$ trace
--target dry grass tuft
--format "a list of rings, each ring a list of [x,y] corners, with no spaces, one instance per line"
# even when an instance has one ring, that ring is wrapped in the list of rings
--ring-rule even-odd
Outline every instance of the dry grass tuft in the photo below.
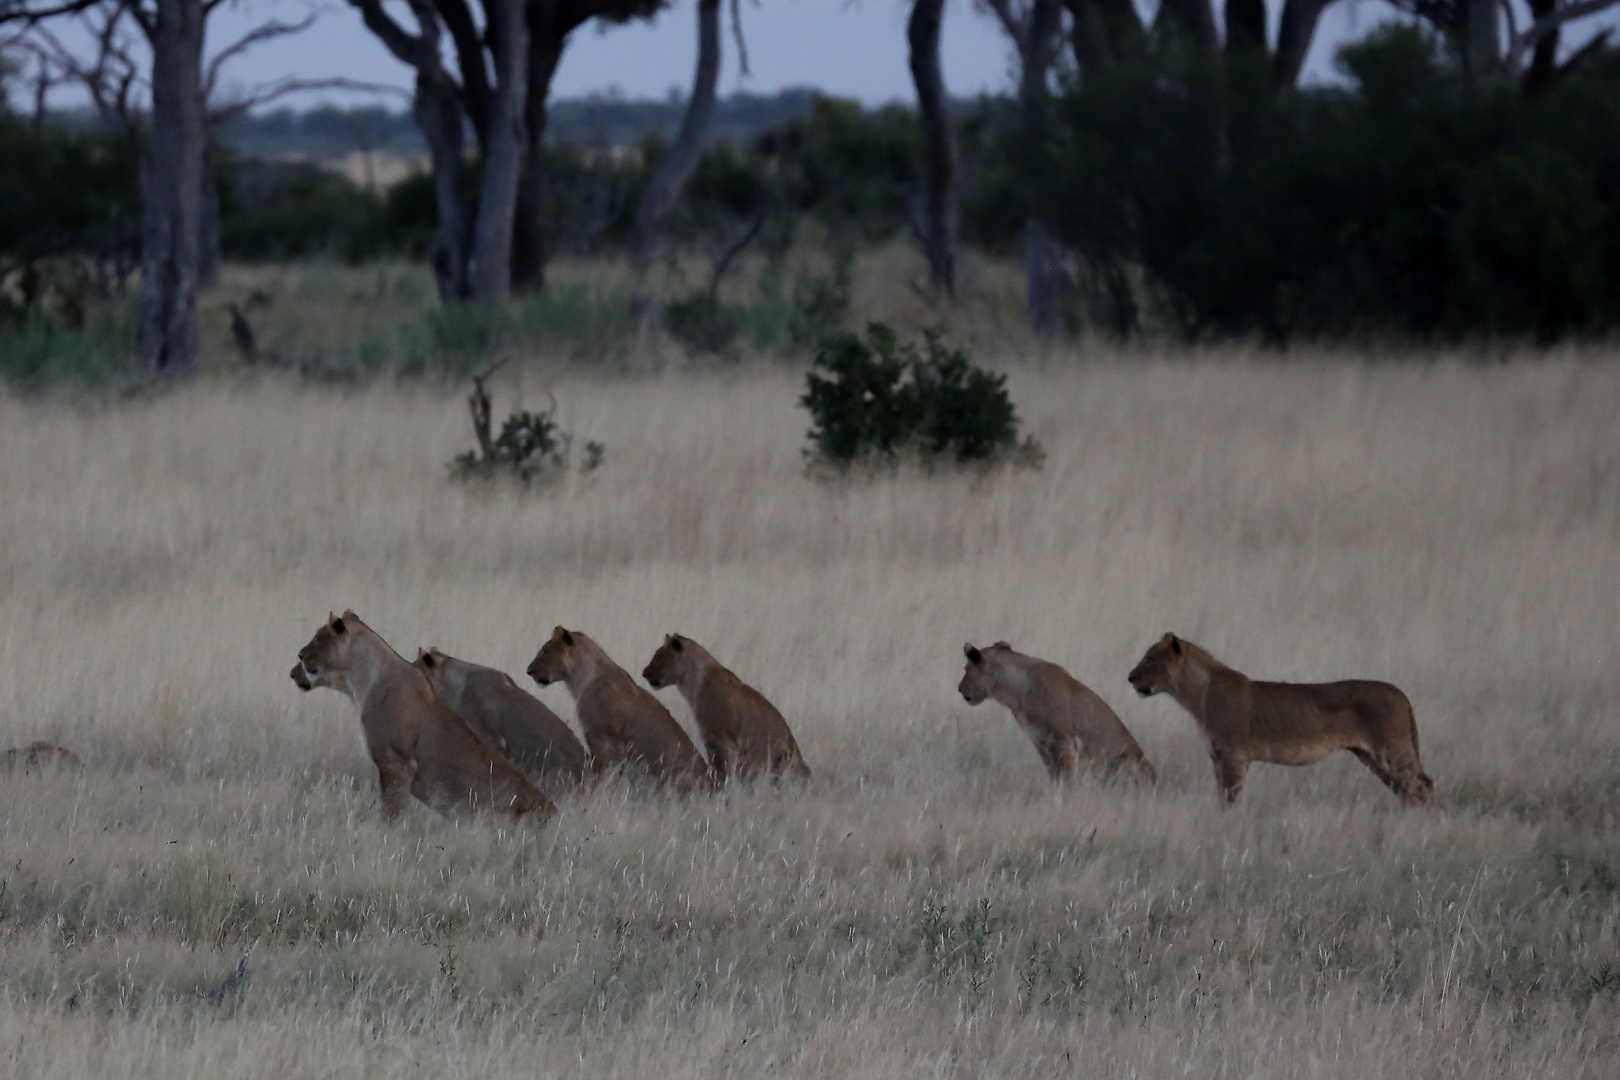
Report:
[[[1010,390],[1050,457],[1041,473],[897,477],[824,486],[804,479],[797,374],[758,367],[615,382],[532,370],[522,375],[530,402],[555,389],[567,427],[608,444],[604,468],[539,495],[451,486],[443,464],[470,441],[459,393],[407,387],[338,392],[274,381],[213,383],[103,411],[0,400],[0,747],[47,737],[81,753],[84,772],[0,778],[0,1073],[21,1078],[144,1077],[863,1076],[1612,1076],[1620,1053],[1620,749],[1614,643],[1620,636],[1620,366],[1575,354],[1482,367],[1447,358],[1410,366],[1227,354],[1200,362],[1141,355],[1085,363],[1013,363]],[[425,644],[518,673],[555,622],[586,629],[635,671],[671,629],[693,635],[782,706],[817,774],[807,789],[675,802],[614,790],[568,806],[554,827],[515,834],[413,814],[384,829],[352,714],[337,694],[298,695],[285,672],[322,615],[351,605],[403,651]],[[1388,678],[1413,697],[1440,808],[1408,812],[1349,756],[1302,771],[1256,766],[1242,807],[1222,813],[1193,725],[1168,702],[1131,699],[1123,675],[1149,642],[1170,628],[1262,678]],[[1005,711],[956,698],[962,641],[1000,639],[1064,664],[1115,704],[1162,778],[1148,793],[1086,782],[1055,790]],[[252,976],[225,1010],[206,1001],[247,952]],[[541,694],[570,717],[565,690]]]

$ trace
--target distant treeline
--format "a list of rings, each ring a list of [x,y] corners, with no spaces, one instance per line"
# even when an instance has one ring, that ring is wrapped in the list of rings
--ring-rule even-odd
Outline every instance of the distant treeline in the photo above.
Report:
[[[1065,318],[1070,328],[1125,336],[1164,332],[1195,340],[1246,335],[1271,340],[1377,335],[1437,339],[1483,334],[1555,339],[1613,331],[1620,322],[1620,50],[1599,47],[1553,84],[1528,95],[1516,83],[1473,81],[1438,37],[1410,27],[1391,27],[1341,52],[1347,84],[1274,95],[1234,61],[1218,83],[1196,57],[1121,65],[1062,87],[1035,141],[1013,101],[995,97],[956,106],[961,240],[972,247],[1013,258],[1033,215],[1050,223],[1059,256]],[[876,108],[797,92],[769,98],[732,97],[670,223],[674,243],[713,259],[715,289],[739,250],[780,259],[813,220],[816,236],[843,255],[914,233],[922,172],[918,124],[909,107]],[[435,223],[433,192],[425,177],[376,195],[311,165],[265,163],[222,131],[211,158],[225,258],[425,256]],[[32,132],[23,117],[0,118],[0,258],[14,262],[131,244],[136,185],[131,156],[110,135]],[[591,102],[557,106],[544,217],[552,250],[590,255],[623,251],[641,193],[680,109],[674,104]],[[297,124],[338,138],[347,114],[305,113]],[[275,117],[252,121],[268,140]]]
[[[420,132],[408,112],[371,106],[343,108],[327,105],[300,111],[285,109],[234,117],[220,127],[218,140],[240,155],[263,157],[300,156],[318,159],[338,157],[357,150],[374,150],[414,156],[427,153]],[[651,134],[668,141],[674,135],[686,105],[684,99],[632,100],[596,95],[554,100],[548,110],[548,138],[561,143],[626,147],[635,145]],[[810,88],[793,88],[771,95],[739,93],[718,100],[709,135],[711,141],[746,142],[762,132],[809,111],[818,93]]]

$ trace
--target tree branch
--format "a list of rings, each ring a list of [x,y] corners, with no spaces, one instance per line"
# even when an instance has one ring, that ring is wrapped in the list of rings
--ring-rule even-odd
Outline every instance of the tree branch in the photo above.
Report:
[[[1524,32],[1512,40],[1507,59],[1511,67],[1516,68],[1523,62],[1524,55],[1533,49],[1544,38],[1560,29],[1564,24],[1602,11],[1619,4],[1620,0],[1577,0],[1535,20]]]
[[[202,86],[205,99],[211,97],[216,88],[220,71],[225,63],[256,45],[265,41],[301,33],[311,27],[319,16],[312,10],[303,20],[297,23],[288,23],[272,20],[252,29],[214,56],[207,66],[202,82]]]
[[[244,98],[209,110],[208,118],[212,124],[238,117],[252,109],[290,94],[335,89],[395,95],[408,99],[412,96],[410,92],[398,87],[336,77],[313,79],[288,78],[275,83],[257,87]]]

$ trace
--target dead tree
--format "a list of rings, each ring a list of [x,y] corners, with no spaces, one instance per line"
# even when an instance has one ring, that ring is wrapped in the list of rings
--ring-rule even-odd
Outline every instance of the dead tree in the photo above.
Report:
[[[697,0],[698,50],[692,89],[675,139],[658,160],[637,210],[630,254],[638,299],[643,307],[646,298],[639,296],[647,274],[658,253],[665,221],[695,167],[714,112],[722,56],[720,28],[721,0]]]
[[[511,294],[514,218],[525,151],[526,129],[523,116],[528,77],[528,26],[524,17],[523,0],[488,0],[486,37],[490,44],[497,87],[492,103],[481,199],[476,223],[473,259],[473,298],[488,303],[505,302]]]
[[[1058,0],[986,0],[1014,45],[1019,63],[1019,169],[1032,185],[1042,171],[1040,161],[1051,112],[1050,69],[1056,53],[1062,13]],[[1061,253],[1037,198],[1029,197],[1022,254],[1027,284],[1027,308],[1031,326],[1038,335],[1056,333],[1060,322]]]
[[[940,42],[945,0],[915,0],[908,23],[909,65],[917,93],[919,120],[923,140],[925,187],[920,236],[929,267],[930,287],[936,295],[955,296],[956,154],[948,114],[948,101],[940,57]]]

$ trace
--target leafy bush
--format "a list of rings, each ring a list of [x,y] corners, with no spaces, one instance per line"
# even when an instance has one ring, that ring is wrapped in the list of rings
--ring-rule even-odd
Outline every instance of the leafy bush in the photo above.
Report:
[[[1022,465],[1038,465],[1044,456],[1034,439],[1018,440],[1018,418],[1005,389],[1006,376],[972,366],[964,349],[947,346],[936,332],[926,333],[921,348],[914,342],[902,342],[889,326],[873,322],[864,339],[849,331],[828,339],[818,353],[807,377],[807,391],[801,401],[813,418],[808,454],[815,462],[841,468],[862,460],[892,463],[913,455],[926,462],[950,461],[960,464],[1009,460]]]
[[[552,482],[565,476],[570,464],[573,435],[561,429],[555,418],[556,404],[554,399],[550,408],[539,412],[521,411],[512,414],[504,421],[498,437],[490,438],[490,400],[483,383],[492,370],[474,379],[475,389],[468,402],[479,447],[459,455],[448,465],[452,478],[460,481],[489,480],[504,477],[514,479],[527,486]],[[599,441],[586,442],[579,472],[589,473],[601,466],[605,456],[605,447]]]

